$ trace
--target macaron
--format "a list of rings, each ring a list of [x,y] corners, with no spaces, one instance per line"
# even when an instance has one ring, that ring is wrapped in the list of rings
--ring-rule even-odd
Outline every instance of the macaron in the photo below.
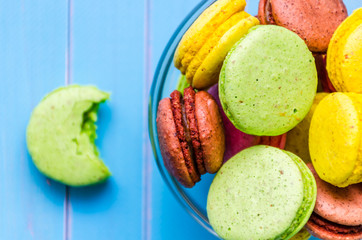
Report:
[[[237,154],[224,164],[216,175],[210,187],[207,200],[207,214],[211,225],[217,234],[223,239],[289,239],[301,230],[313,212],[316,196],[316,185],[313,175],[303,161],[292,153],[268,146],[258,145],[246,149]]]
[[[290,240],[308,240],[311,236],[311,235],[305,227],[301,229],[297,234],[293,236]]]
[[[246,34],[249,28],[258,24],[258,19],[243,11],[246,5],[245,0],[218,0],[210,6],[200,15],[183,36],[178,46],[174,55],[174,64],[182,72],[193,87],[199,89],[204,89],[218,82],[219,74],[223,60],[231,48],[240,38]]]
[[[311,233],[316,237],[327,240],[358,240],[362,239],[362,184],[351,185],[345,188],[336,187],[320,179],[310,162],[308,166],[311,170],[315,178],[317,186],[317,197],[313,215],[308,222],[306,226]]]
[[[288,132],[288,137],[285,146],[285,150],[287,150],[295,154],[301,158],[305,163],[311,162],[309,151],[308,141],[309,137],[309,130],[312,117],[315,110],[315,109],[321,100],[329,94],[327,93],[317,93],[311,108],[306,117],[294,128]]]
[[[286,28],[298,34],[306,43],[312,52],[326,52],[331,38],[334,32],[342,21],[348,16],[347,10],[342,0],[304,1],[306,0],[262,0],[259,2],[258,17],[262,25],[263,24],[275,24]]]
[[[219,91],[221,103],[225,113],[236,128],[248,134],[262,136],[274,136],[283,134],[297,125],[308,113],[316,93],[318,78],[313,56],[302,39],[293,32],[282,27],[271,25],[259,25],[250,29],[249,33],[236,44],[227,55],[220,74]]]
[[[336,90],[330,80],[328,76],[328,75],[326,67],[326,54],[317,53],[313,53],[313,55],[315,59],[316,66],[318,74],[318,87],[317,91],[320,92],[328,92],[326,93],[336,92]]]
[[[337,91],[362,93],[362,8],[359,8],[352,13],[336,30],[330,42],[327,54],[327,69],[330,80]]]
[[[225,139],[222,121],[217,104],[211,95],[204,91],[195,92],[191,86],[184,90],[183,98],[180,92],[176,90],[171,93],[171,98],[164,98],[159,103],[156,122],[159,142],[164,163],[169,172],[183,185],[189,188],[194,186],[196,182],[200,181],[200,176],[206,172],[213,173],[218,171],[223,161],[223,157],[225,149]]]
[[[315,169],[321,179],[329,183],[339,187],[345,187],[352,184],[362,182],[362,94],[352,93],[346,93],[336,92],[328,95],[318,104],[313,115],[309,131],[309,149],[312,162]]]
[[[72,86],[62,87],[57,89],[48,94],[35,108],[32,112],[26,133],[27,146],[30,154],[35,165],[40,171],[48,177],[70,186],[82,186],[89,185],[101,182],[108,178],[111,174],[100,158],[94,142],[97,137],[96,130],[97,113],[99,104],[105,101],[109,98],[109,94],[92,86],[88,86],[70,85]]]
[[[247,134],[235,128],[234,126],[227,117],[224,112],[221,105],[218,92],[218,85],[216,84],[207,90],[213,96],[217,103],[221,114],[225,132],[225,145],[224,162],[228,160],[233,156],[243,150],[249,147],[254,146],[259,144],[273,146],[278,148],[283,149],[285,145],[287,136],[284,134],[276,136],[258,136]]]

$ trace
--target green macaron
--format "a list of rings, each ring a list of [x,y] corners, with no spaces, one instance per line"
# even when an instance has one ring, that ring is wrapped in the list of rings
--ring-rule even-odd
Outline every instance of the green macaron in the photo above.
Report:
[[[268,146],[258,145],[241,151],[222,166],[215,177],[209,190],[207,202],[207,212],[210,224],[222,239],[289,239],[301,230],[308,220],[313,211],[316,198],[316,184],[313,175],[303,161],[292,153]]]
[[[228,54],[224,62],[220,75],[219,90],[221,103],[226,114],[236,128],[248,134],[273,136],[282,134],[288,131],[298,124],[307,114],[313,102],[317,87],[317,73],[314,59],[305,42],[296,34],[291,31],[281,27],[272,25],[260,25],[250,29],[248,34],[237,43]]]
[[[55,180],[71,186],[81,186],[93,184],[103,181],[110,176],[109,170],[101,160],[94,142],[96,138],[96,125],[98,105],[108,99],[109,94],[91,86],[85,86],[71,85],[73,86],[64,87],[57,89],[50,93],[37,105],[32,114],[27,129],[27,144],[29,152],[36,167],[45,175]]]

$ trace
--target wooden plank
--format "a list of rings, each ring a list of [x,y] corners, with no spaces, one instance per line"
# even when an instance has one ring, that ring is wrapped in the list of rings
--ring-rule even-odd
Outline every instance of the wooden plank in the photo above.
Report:
[[[141,239],[142,171],[143,126],[142,117],[143,112],[144,74],[143,68],[144,6],[143,1],[120,1],[116,0],[108,1],[92,1],[74,1],[72,8],[71,40],[72,50],[72,82],[80,84],[92,84],[112,93],[110,101],[100,107],[99,115],[97,144],[102,158],[110,169],[113,175],[105,184],[80,189],[76,188],[70,189],[69,230],[69,239]]]
[[[1,98],[0,105],[0,192],[0,239],[63,239],[63,220],[64,186],[47,179],[35,168],[26,149],[25,132],[31,111],[46,93],[64,84],[65,73],[66,31],[67,8],[65,1],[10,1],[0,0],[0,94]]]

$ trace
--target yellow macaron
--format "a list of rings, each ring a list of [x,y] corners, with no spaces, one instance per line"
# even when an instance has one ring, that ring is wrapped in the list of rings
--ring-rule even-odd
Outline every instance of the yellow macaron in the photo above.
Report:
[[[352,13],[349,17],[344,20],[334,33],[329,45],[327,53],[327,69],[330,80],[337,91],[362,93],[362,8],[359,8]]]
[[[240,38],[244,36],[251,27],[259,24],[258,19],[243,11],[246,5],[245,0],[218,0],[204,11],[185,33],[176,50],[174,57],[174,64],[182,72],[193,87],[199,89],[203,89],[217,83],[221,67],[224,59],[231,48]]]
[[[362,94],[352,93],[345,93],[338,92],[327,95],[317,106],[313,115],[309,131],[309,144],[310,154],[314,168],[321,179],[334,185],[340,187],[345,187],[352,184],[362,182]]]
[[[309,131],[311,120],[314,112],[317,106],[322,99],[328,95],[328,93],[317,93],[314,99],[314,101],[310,110],[302,122],[301,122],[294,128],[287,133],[287,138],[286,142],[285,149],[292,152],[301,158],[305,163],[311,162],[308,145]]]

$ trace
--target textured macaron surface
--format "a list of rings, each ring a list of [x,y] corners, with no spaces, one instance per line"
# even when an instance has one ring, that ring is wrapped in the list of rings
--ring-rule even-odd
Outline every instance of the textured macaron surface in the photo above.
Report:
[[[321,101],[317,107],[313,115],[309,131],[309,146],[312,162],[315,169],[321,179],[334,185],[340,187],[345,187],[351,184],[362,182],[362,146],[361,142],[362,138],[362,95],[354,93],[342,93],[338,92],[330,94]]]
[[[347,16],[347,10],[342,0],[322,0],[316,1],[294,0],[268,0],[266,6],[271,9],[273,19],[277,25],[285,27],[298,34],[307,44],[312,52],[326,52],[330,40],[335,30],[338,26]]]
[[[285,146],[285,150],[292,152],[300,157],[305,163],[311,162],[309,151],[308,141],[309,137],[309,129],[311,120],[316,107],[322,99],[328,95],[328,93],[317,93],[311,108],[309,112],[302,122],[301,122],[294,128],[290,131],[289,130],[287,140]]]
[[[109,170],[99,158],[97,149],[94,144],[96,137],[96,125],[98,104],[108,99],[109,94],[90,86],[81,86],[74,85],[66,87],[60,88],[47,95],[38,105],[33,112],[27,128],[27,145],[30,153],[35,164],[40,171],[49,177],[66,184],[74,186],[79,186],[93,184],[102,181],[110,175]]]
[[[294,158],[299,158],[296,156],[290,158],[290,154],[279,149],[263,145],[258,145],[244,150],[237,154],[224,164],[217,174],[213,181],[209,191],[207,203],[207,212],[210,223],[219,236],[225,239],[288,239],[301,229],[313,210],[316,192],[315,185],[312,175],[302,161],[299,159],[297,164]],[[299,169],[304,167],[303,172]],[[308,174],[306,179],[304,174]]]
[[[229,53],[224,62],[220,75],[219,90],[221,103],[226,114],[236,128],[248,134],[273,136],[282,134],[296,126],[307,114],[313,102],[317,87],[317,73],[313,57],[303,40],[294,33],[282,27],[269,25],[251,27],[248,34],[235,45]]]
[[[311,163],[308,163],[308,166],[311,170],[316,180],[317,188],[317,198],[315,207],[314,212],[325,219],[334,223],[349,226],[357,226],[362,225],[362,183],[358,184],[354,184],[349,186],[345,188],[340,188],[332,185],[320,179],[313,167]]]
[[[337,29],[334,33],[328,48],[327,57],[327,68],[329,77],[337,91],[350,92],[362,93],[362,8],[359,8],[352,13]]]

